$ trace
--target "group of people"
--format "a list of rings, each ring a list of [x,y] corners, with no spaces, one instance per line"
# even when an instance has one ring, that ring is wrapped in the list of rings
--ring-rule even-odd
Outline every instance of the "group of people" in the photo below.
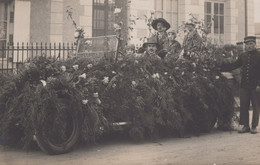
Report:
[[[162,59],[168,56],[176,56],[177,59],[179,55],[183,48],[184,53],[183,55],[188,57],[190,53],[196,51],[200,49],[202,45],[202,39],[195,29],[195,25],[193,22],[189,22],[185,24],[186,29],[187,27],[188,33],[185,35],[184,40],[182,46],[181,45],[176,39],[177,35],[175,31],[173,30],[166,32],[170,29],[170,25],[165,19],[162,18],[154,19],[151,25],[156,32],[156,33],[149,38],[148,38],[147,42],[144,43],[142,49],[144,49],[144,55],[147,56],[157,56]],[[133,45],[129,45],[127,46],[126,47],[126,55],[131,55],[135,53],[135,46]]]
[[[246,36],[243,42],[237,43],[239,51],[239,58],[235,62],[226,64],[220,64],[218,67],[221,72],[231,71],[241,67],[240,75],[241,76],[239,96],[240,98],[240,119],[239,124],[243,126],[238,132],[241,133],[251,132],[253,134],[257,133],[257,128],[259,121],[260,99],[260,82],[259,84],[260,76],[260,52],[256,48],[256,36]],[[156,30],[156,34],[149,38],[148,37],[148,41],[143,44],[143,48],[145,49],[144,56],[155,56],[162,59],[168,56],[174,55],[178,56],[182,49],[184,50],[183,56],[189,56],[193,52],[198,51],[202,46],[202,39],[195,29],[195,24],[191,22],[185,24],[188,32],[184,38],[182,46],[176,39],[176,31],[171,31],[167,32],[168,29],[170,29],[170,24],[166,20],[162,18],[157,18],[152,23],[152,27]],[[131,55],[135,53],[135,45],[130,45],[126,47],[126,54]],[[253,113],[251,127],[250,129],[249,116],[250,103],[252,103]]]

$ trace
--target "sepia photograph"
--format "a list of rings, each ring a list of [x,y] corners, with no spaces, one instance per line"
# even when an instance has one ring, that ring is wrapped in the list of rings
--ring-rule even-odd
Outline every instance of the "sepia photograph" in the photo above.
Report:
[[[260,100],[260,9],[260,0],[0,0],[0,165],[260,165],[260,126],[259,122]]]

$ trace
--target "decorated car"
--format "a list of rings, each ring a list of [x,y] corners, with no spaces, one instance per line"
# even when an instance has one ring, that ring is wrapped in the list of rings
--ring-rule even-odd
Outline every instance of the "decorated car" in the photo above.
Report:
[[[214,53],[215,48],[210,48],[188,59],[166,58],[162,60],[158,58],[143,56],[139,57],[122,55],[118,61],[118,44],[116,36],[105,36],[91,39],[83,39],[79,41],[77,55],[64,61],[58,61],[41,56],[34,59],[24,66],[23,70],[18,74],[9,76],[1,75],[0,104],[0,130],[6,145],[12,145],[27,148],[35,147],[35,141],[42,150],[49,154],[61,154],[71,151],[76,144],[85,142],[92,143],[104,135],[116,131],[124,130],[126,134],[135,141],[139,141],[157,136],[169,135],[173,136],[184,137],[186,133],[194,133],[209,132],[215,126],[220,129],[231,130],[234,117],[234,98],[226,79],[215,67],[218,63],[219,53]],[[95,44],[107,45],[101,46],[102,50],[96,49]]]

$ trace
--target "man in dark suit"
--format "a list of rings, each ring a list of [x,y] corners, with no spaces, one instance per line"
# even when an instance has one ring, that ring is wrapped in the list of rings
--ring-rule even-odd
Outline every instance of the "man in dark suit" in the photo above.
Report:
[[[256,91],[257,85],[259,84],[260,74],[260,53],[256,48],[256,37],[254,36],[249,36],[244,38],[245,48],[245,52],[241,54],[238,58],[234,63],[226,64],[222,65],[221,67],[221,71],[229,71],[233,70],[237,68],[241,68],[241,72],[240,95],[240,124],[243,125],[243,128],[237,132],[241,133],[250,132],[253,134],[257,133],[257,128],[259,121],[259,116],[260,100],[256,97],[258,97],[258,95]],[[250,102],[252,102],[253,111],[252,126],[251,130],[250,131],[249,120],[249,112]]]

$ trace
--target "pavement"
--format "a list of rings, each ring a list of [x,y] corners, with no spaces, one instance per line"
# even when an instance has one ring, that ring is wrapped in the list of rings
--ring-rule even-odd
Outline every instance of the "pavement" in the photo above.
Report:
[[[209,133],[187,138],[165,138],[154,141],[148,141],[136,144],[128,139],[119,136],[109,140],[105,140],[95,145],[83,145],[79,146],[69,153],[61,155],[50,156],[40,151],[25,151],[23,150],[0,146],[0,165],[71,165],[149,165],[260,165],[260,132],[257,134],[246,133],[240,134],[235,131],[225,132],[214,129]]]

